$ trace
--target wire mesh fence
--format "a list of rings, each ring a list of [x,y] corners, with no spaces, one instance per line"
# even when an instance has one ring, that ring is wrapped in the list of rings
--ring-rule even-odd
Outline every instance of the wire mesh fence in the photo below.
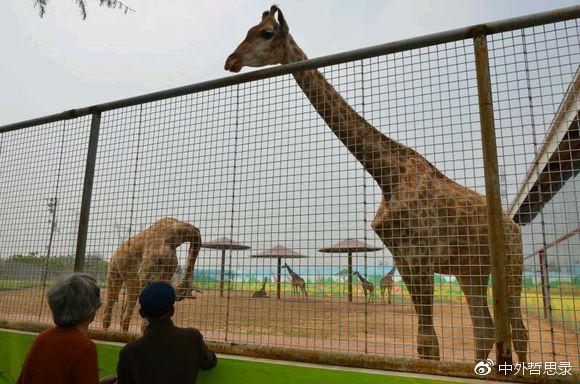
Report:
[[[143,324],[134,308],[141,287],[157,279],[172,280],[182,298],[176,305],[175,324],[198,327],[210,341],[404,358],[440,358],[446,361],[470,362],[495,356],[493,314],[483,147],[473,40],[459,40],[216,88],[102,112],[83,269],[95,276],[104,290],[102,307],[92,327],[139,333]],[[580,45],[577,19],[488,35],[500,179],[511,325],[515,356],[534,362],[568,362],[578,368],[579,258],[578,126]],[[44,295],[57,277],[73,270],[91,118],[87,116],[0,133],[0,312],[3,319],[47,323],[52,320]]]
[[[530,351],[537,351],[537,361],[570,361],[577,367],[579,354],[578,312],[580,308],[578,300],[578,237],[573,235],[555,245],[556,240],[578,227],[579,216],[577,174],[579,93],[579,32],[577,20],[546,25],[490,36],[490,53],[494,94],[503,204],[512,215],[521,228],[524,263],[522,299],[521,304],[527,314],[527,326],[530,331]]]

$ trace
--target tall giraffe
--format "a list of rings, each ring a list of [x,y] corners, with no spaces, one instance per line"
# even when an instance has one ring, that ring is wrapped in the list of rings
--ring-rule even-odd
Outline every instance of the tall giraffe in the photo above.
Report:
[[[308,295],[306,289],[306,284],[304,279],[302,278],[296,273],[285,263],[282,269],[286,268],[289,273],[290,273],[291,277],[291,283],[293,291],[297,297],[299,293],[298,291],[299,289],[306,298]]]
[[[374,284],[365,278],[357,271],[356,271],[352,274],[355,275],[360,280],[365,296],[365,301],[367,301],[367,296],[368,298],[368,302],[369,302],[373,301],[374,291]]]
[[[448,178],[416,151],[383,134],[369,123],[348,104],[318,70],[306,70],[293,73],[295,80],[318,113],[336,136],[357,159],[377,183],[382,192],[382,201],[371,226],[393,255],[395,264],[411,296],[418,319],[417,348],[419,357],[439,360],[439,345],[433,322],[434,273],[455,275],[466,297],[473,325],[476,361],[486,359],[494,343],[494,324],[487,304],[487,287],[491,271],[486,200],[484,196],[459,184]],[[285,64],[308,59],[290,35],[288,25],[279,7],[274,6],[262,14],[260,23],[249,29],[245,38],[226,60],[225,69],[238,73],[244,66],[257,67],[272,64]],[[504,213],[503,222],[505,232],[509,294],[509,310],[513,344],[520,361],[527,361],[528,333],[523,323],[520,306],[521,285],[523,262],[520,228]]]
[[[384,303],[384,295],[386,289],[387,291],[387,296],[389,305],[391,302],[391,295],[393,287],[394,281],[394,277],[393,277],[397,267],[393,267],[385,276],[381,278],[380,283],[380,285],[381,295]]]

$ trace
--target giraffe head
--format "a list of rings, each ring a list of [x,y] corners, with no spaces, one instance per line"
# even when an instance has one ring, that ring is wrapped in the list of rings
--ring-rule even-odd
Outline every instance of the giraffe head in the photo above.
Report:
[[[261,67],[267,65],[278,64],[287,62],[287,56],[289,37],[289,29],[287,24],[281,11],[277,6],[273,5],[269,11],[263,12],[260,23],[250,28],[245,38],[231,55],[227,59],[225,65],[225,70],[235,72],[239,72],[244,66],[255,67]]]

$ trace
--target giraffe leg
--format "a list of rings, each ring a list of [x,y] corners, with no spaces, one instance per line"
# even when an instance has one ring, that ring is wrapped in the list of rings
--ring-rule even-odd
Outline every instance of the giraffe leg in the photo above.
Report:
[[[411,268],[407,266],[402,266],[399,271],[410,293],[418,319],[417,350],[420,358],[424,359],[439,360],[439,348],[437,336],[433,324],[433,306],[434,284],[434,275],[430,268],[419,266]]]
[[[391,300],[392,286],[388,286],[387,289],[387,293],[388,303],[391,304]]]
[[[476,361],[486,360],[495,342],[495,330],[494,323],[490,314],[487,301],[487,286],[489,275],[481,276],[471,276],[459,275],[457,277],[463,292],[464,292],[471,316],[475,341],[475,357]]]
[[[127,332],[129,328],[132,315],[141,290],[140,280],[137,276],[133,275],[133,278],[129,278],[126,280],[127,298],[127,304],[124,312],[122,317],[121,326],[122,331]]]
[[[509,303],[509,307],[510,321],[512,329],[512,341],[520,362],[527,362],[528,337],[528,332],[523,323],[520,306],[520,298],[518,294],[517,298],[510,296]]]
[[[521,311],[521,301],[522,283],[521,279],[522,273],[522,268],[521,264],[508,266],[508,283],[509,301],[508,299],[510,321],[512,332],[512,340],[514,348],[520,362],[526,362],[527,360],[528,343],[529,337],[528,332],[523,322]]]
[[[123,283],[123,281],[116,267],[113,266],[109,268],[107,279],[107,287],[105,303],[102,320],[102,325],[105,330],[109,329],[111,322],[113,308],[114,304],[118,301],[118,297]]]

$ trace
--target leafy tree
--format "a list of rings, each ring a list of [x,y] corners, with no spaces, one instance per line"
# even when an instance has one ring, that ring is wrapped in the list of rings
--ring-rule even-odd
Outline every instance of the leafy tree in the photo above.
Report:
[[[117,0],[92,0],[99,3],[99,6],[105,6],[109,8],[116,8],[121,9],[124,13],[133,12],[135,11],[126,5],[122,2]],[[35,0],[34,7],[39,7],[39,13],[40,17],[43,17],[46,11],[47,5],[48,7],[49,0]],[[87,14],[86,4],[87,0],[74,0],[77,4],[84,20],[85,18],[86,20]]]

